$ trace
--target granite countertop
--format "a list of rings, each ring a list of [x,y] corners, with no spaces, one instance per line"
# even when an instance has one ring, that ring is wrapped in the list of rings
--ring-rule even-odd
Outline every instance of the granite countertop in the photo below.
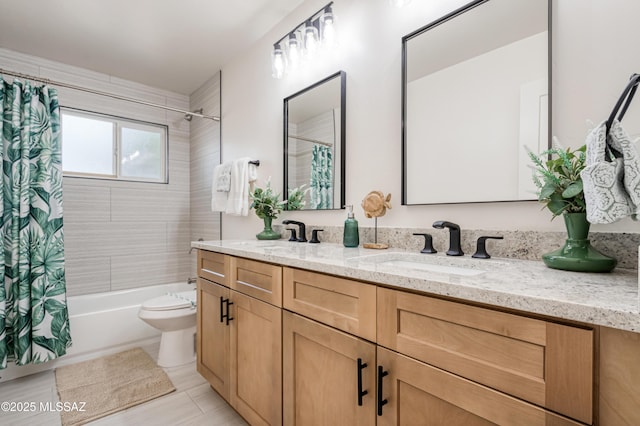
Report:
[[[610,273],[584,273],[561,271],[548,268],[542,262],[499,258],[483,260],[467,256],[456,258],[441,254],[423,254],[391,249],[387,250],[373,250],[361,248],[346,248],[341,245],[328,243],[314,244],[289,242],[283,240],[269,241],[247,240],[193,241],[191,247],[262,261],[392,286],[401,289],[408,289],[564,319],[636,332],[640,332],[640,316],[638,290],[638,273],[634,270],[617,269]]]

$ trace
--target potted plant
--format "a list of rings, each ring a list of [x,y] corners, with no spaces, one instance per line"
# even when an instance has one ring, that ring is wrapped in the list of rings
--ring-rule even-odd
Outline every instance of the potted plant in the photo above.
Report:
[[[617,263],[616,259],[604,255],[591,246],[588,237],[590,225],[586,218],[586,205],[583,189],[583,183],[580,175],[586,164],[586,144],[574,150],[561,148],[558,143],[554,140],[555,147],[537,155],[529,151],[529,156],[534,165],[533,181],[538,189],[537,195],[539,201],[545,205],[552,213],[552,219],[562,214],[564,219],[568,237],[563,247],[542,256],[544,263],[551,268],[584,272],[610,272]]]
[[[255,236],[261,240],[271,240],[280,238],[280,234],[272,229],[272,222],[282,211],[287,201],[279,201],[280,194],[274,192],[271,187],[269,179],[265,188],[256,187],[249,193],[252,200],[250,208],[255,210],[257,216],[264,221],[264,230]]]

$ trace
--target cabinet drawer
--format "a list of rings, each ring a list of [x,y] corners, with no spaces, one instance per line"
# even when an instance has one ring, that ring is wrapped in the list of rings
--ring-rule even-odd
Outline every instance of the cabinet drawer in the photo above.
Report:
[[[227,281],[228,275],[228,256],[218,253],[199,249],[198,252],[197,262],[198,276],[228,287],[229,285]]]
[[[421,362],[379,347],[377,353],[377,361],[380,368],[387,372],[386,377],[378,377],[379,391],[387,403],[382,406],[377,422],[377,426],[415,425],[428,426],[450,425],[455,426],[479,426],[502,425],[535,426],[579,426],[579,423],[539,407]]]
[[[385,288],[378,288],[378,344],[384,346],[443,369],[584,422],[591,425],[593,409],[593,331],[549,322]]]
[[[283,303],[285,308],[339,329],[375,342],[376,334],[376,287],[370,284],[292,268],[284,268],[284,278]]]
[[[271,304],[275,306],[282,307],[282,267],[261,262],[242,258],[230,257],[230,272],[229,277],[230,287],[235,290]]]

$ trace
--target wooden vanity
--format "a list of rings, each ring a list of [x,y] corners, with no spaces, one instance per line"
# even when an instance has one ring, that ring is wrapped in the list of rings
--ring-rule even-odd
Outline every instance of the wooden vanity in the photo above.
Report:
[[[197,369],[223,398],[252,425],[330,424],[335,425],[580,425],[640,425],[640,334],[440,296],[268,262],[200,249],[198,255]]]

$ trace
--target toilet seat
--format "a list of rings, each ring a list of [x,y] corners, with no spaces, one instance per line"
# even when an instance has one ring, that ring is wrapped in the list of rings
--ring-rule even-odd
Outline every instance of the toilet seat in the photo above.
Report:
[[[151,311],[164,311],[188,308],[195,308],[195,291],[185,291],[187,292],[171,293],[148,300],[141,304],[141,309]]]

